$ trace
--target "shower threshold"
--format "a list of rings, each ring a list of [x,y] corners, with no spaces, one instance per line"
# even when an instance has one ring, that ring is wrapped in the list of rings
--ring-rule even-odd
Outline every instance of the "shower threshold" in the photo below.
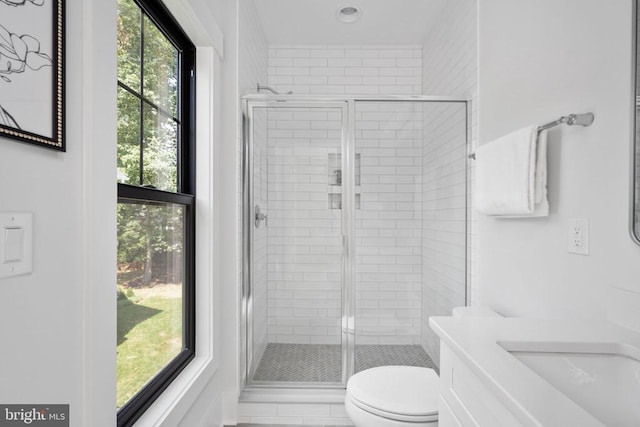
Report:
[[[257,382],[322,383],[339,383],[341,379],[341,361],[342,349],[340,345],[311,344],[295,344],[269,343],[266,348],[254,375],[253,380]],[[414,366],[433,368],[437,372],[438,368],[430,357],[420,345],[355,345],[355,368],[356,372],[379,366],[395,365]]]

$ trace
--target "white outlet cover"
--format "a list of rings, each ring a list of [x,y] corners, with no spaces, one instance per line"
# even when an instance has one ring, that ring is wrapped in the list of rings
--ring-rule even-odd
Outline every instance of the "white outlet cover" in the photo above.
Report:
[[[32,273],[33,235],[33,214],[21,212],[0,212],[0,279],[10,277],[28,274]],[[18,236],[21,241],[15,241]]]
[[[588,219],[582,218],[570,218],[567,233],[568,231],[568,252],[574,254],[585,255],[589,255],[589,223]]]

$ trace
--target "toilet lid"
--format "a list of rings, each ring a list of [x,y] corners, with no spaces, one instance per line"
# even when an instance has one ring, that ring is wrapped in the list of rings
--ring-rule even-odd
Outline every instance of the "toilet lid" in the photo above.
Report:
[[[403,419],[411,419],[415,421],[427,420],[437,416],[439,391],[439,379],[433,369],[428,368],[405,366],[384,366],[361,371],[350,378],[347,385],[347,394],[353,403],[365,410],[390,418]]]

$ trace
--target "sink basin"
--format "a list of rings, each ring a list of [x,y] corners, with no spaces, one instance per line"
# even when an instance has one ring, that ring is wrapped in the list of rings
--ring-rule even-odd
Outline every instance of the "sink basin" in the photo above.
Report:
[[[618,426],[640,426],[640,349],[627,345],[615,343],[525,342],[498,342],[499,345],[605,425]]]

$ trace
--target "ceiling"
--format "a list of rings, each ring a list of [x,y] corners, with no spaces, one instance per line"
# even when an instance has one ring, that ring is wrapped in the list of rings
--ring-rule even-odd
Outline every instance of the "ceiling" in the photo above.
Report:
[[[347,45],[370,44],[421,44],[438,17],[440,11],[447,0],[254,0],[268,44],[334,44]],[[338,21],[336,11],[346,6],[355,6],[363,13],[359,20],[350,24],[345,24]]]

